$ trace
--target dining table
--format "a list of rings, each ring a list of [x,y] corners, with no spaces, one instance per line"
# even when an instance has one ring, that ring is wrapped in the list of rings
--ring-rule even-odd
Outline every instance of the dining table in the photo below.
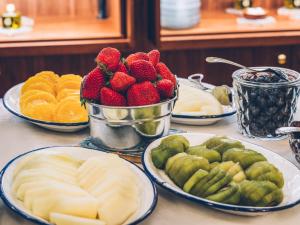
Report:
[[[227,213],[206,207],[181,198],[157,186],[158,194],[158,201],[155,209],[151,215],[140,224],[149,225],[238,225],[242,224],[253,225],[300,225],[300,204],[292,208],[259,216],[240,216]],[[25,121],[9,113],[4,107],[0,98],[0,169],[4,167],[9,161],[18,155],[34,149],[49,146],[60,146],[77,145],[89,135],[89,128],[73,133],[64,133],[47,130]],[[237,119],[235,115],[224,119],[214,124],[206,126],[191,126],[176,124],[171,125],[172,128],[194,133],[207,133],[219,135],[224,135],[259,145],[282,156],[300,168],[300,164],[297,163],[289,146],[288,139],[278,140],[265,140],[251,139],[242,135],[238,130]],[[0,199],[0,225],[31,225],[32,223],[24,219],[7,208]],[[300,112],[296,112],[295,120],[300,120]]]

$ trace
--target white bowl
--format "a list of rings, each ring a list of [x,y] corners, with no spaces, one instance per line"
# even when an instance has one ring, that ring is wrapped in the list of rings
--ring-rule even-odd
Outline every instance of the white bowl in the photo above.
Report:
[[[90,149],[86,149],[81,147],[71,147],[62,146],[58,147],[49,147],[38,149],[33,150],[29,152],[22,154],[11,160],[3,169],[0,174],[0,196],[7,207],[8,207],[16,213],[26,219],[32,222],[43,225],[53,225],[47,221],[40,218],[34,215],[27,209],[23,205],[20,201],[18,201],[12,193],[13,172],[17,164],[25,157],[37,152],[52,152],[66,153],[71,155],[76,158],[83,160],[98,155],[107,154],[107,153],[100,151]],[[148,176],[139,167],[132,163],[128,161],[124,160],[130,168],[134,173],[139,181],[139,186],[141,201],[139,206],[137,212],[133,215],[127,220],[126,224],[136,224],[142,221],[148,217],[152,213],[156,206],[157,200],[157,192],[155,186]]]
[[[177,16],[169,17],[161,16],[161,26],[165,28],[174,29],[185,29],[190,28],[197,25],[200,21],[200,16],[198,15],[196,16],[191,18],[187,18],[185,19]]]
[[[87,127],[88,127],[89,123],[88,122],[72,123],[59,123],[44,121],[33,119],[21,113],[19,105],[20,97],[20,93],[23,83],[22,83],[13,87],[6,92],[3,98],[3,104],[6,109],[10,112],[16,116],[21,118],[29,122],[44,128],[55,131],[64,132],[73,132],[78,131]]]
[[[274,164],[283,174],[285,183],[283,188],[284,198],[280,205],[272,207],[260,207],[244,206],[225,204],[212,201],[189,194],[185,192],[173,183],[165,173],[164,171],[156,168],[152,162],[151,155],[151,150],[158,146],[163,138],[156,140],[150,144],[144,153],[142,160],[145,170],[156,183],[163,188],[179,197],[195,202],[202,205],[233,214],[248,216],[256,216],[287,209],[295,206],[300,203],[300,173],[298,168],[293,164],[281,156],[273,152],[262,147],[245,141],[241,141],[245,146],[247,148],[252,149],[264,155],[270,163]],[[208,139],[216,135],[213,134],[201,133],[185,133],[187,134],[180,134],[189,140],[191,146],[199,145]]]

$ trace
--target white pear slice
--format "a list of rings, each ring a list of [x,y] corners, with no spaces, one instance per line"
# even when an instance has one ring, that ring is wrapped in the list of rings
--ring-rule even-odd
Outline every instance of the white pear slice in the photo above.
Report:
[[[14,193],[16,192],[20,185],[24,183],[33,181],[49,179],[61,181],[71,184],[76,184],[77,182],[76,178],[71,176],[70,176],[60,173],[53,169],[31,169],[33,170],[28,170],[20,171],[20,172],[16,177],[13,183],[13,187],[12,188]]]
[[[221,104],[219,102],[212,94],[202,90],[184,84],[180,84],[179,91],[179,97],[175,105],[174,110],[173,112],[177,114],[181,114],[202,115],[218,115],[223,113],[223,109]]]
[[[107,224],[112,225],[116,225],[123,224],[129,217],[135,213],[138,207],[138,201],[135,199],[131,199],[126,196],[119,193],[120,194],[115,194],[101,204],[98,210],[98,214],[99,218],[107,223]]]
[[[24,200],[25,193],[30,190],[32,190],[36,188],[47,187],[51,186],[52,185],[59,185],[64,186],[67,188],[71,188],[75,187],[78,188],[80,187],[70,184],[62,182],[64,181],[59,181],[48,179],[42,179],[44,180],[40,180],[29,182],[28,182],[21,184],[17,190],[16,195],[17,198],[22,201]]]
[[[26,191],[24,197],[24,204],[26,208],[30,209],[32,208],[32,204],[34,200],[40,198],[44,196],[55,194],[69,196],[85,196],[89,197],[89,194],[83,190],[76,186],[67,185],[61,184],[49,184],[45,186],[39,186]]]
[[[42,160],[48,159],[52,161],[57,161],[57,163],[64,164],[64,165],[77,168],[78,167],[81,165],[81,161],[78,160],[67,154],[59,153],[50,153],[52,154],[46,153],[35,153],[30,156],[26,157],[18,163],[14,171],[14,176],[20,172],[22,170],[27,168],[25,167],[31,167],[32,164],[34,164],[34,162],[38,162]]]
[[[79,217],[72,216],[58,213],[51,213],[50,216],[50,222],[55,224],[58,225],[105,225],[107,224],[103,221],[96,219],[90,219]]]
[[[96,219],[97,215],[97,202],[95,198],[91,197],[66,196],[55,194],[57,195],[48,195],[34,200],[32,206],[32,210],[33,214],[49,221],[50,212],[60,213],[75,216],[88,218],[92,219]]]

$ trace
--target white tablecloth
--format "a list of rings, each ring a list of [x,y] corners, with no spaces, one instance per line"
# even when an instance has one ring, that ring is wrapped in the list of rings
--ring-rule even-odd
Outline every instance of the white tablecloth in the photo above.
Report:
[[[242,224],[257,225],[300,225],[300,206],[280,212],[269,214],[265,216],[249,217],[237,216],[216,211],[179,198],[158,187],[159,197],[157,207],[151,216],[146,219],[142,224],[153,225],[197,225],[201,224],[206,225],[238,225]],[[0,107],[0,169],[12,158],[20,154],[36,148],[48,146],[74,144],[78,143],[90,134],[88,129],[72,134],[67,134],[48,131],[26,122],[18,118],[7,112],[1,102]],[[235,117],[233,116],[214,125],[199,127],[177,125],[173,124],[172,128],[179,128],[191,132],[201,132],[225,135],[255,143],[265,147],[281,155],[296,164],[297,164],[288,145],[288,140],[274,141],[260,141],[246,138],[240,135],[237,130]],[[26,221],[13,213],[3,205],[0,199],[0,225],[30,225],[31,223]],[[297,117],[300,118],[299,113]]]

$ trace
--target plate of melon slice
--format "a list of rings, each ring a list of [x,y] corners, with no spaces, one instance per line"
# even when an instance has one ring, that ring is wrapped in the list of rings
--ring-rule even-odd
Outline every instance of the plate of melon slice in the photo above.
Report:
[[[23,154],[13,159],[5,166],[1,172],[0,181],[0,195],[4,203],[12,210],[26,219],[39,224],[47,225],[51,224],[62,225],[110,225],[135,224],[143,220],[149,216],[155,208],[157,201],[157,194],[155,186],[149,178],[139,167],[132,163],[119,157],[118,155],[79,147],[61,147],[48,147],[34,150]]]
[[[42,71],[29,78],[24,82],[13,87],[7,91],[3,98],[4,107],[13,114],[27,121],[50,130],[65,132],[73,132],[88,127],[88,114],[86,109],[81,105],[80,98],[80,88],[82,77],[79,75],[72,74],[58,75],[52,71]]]

